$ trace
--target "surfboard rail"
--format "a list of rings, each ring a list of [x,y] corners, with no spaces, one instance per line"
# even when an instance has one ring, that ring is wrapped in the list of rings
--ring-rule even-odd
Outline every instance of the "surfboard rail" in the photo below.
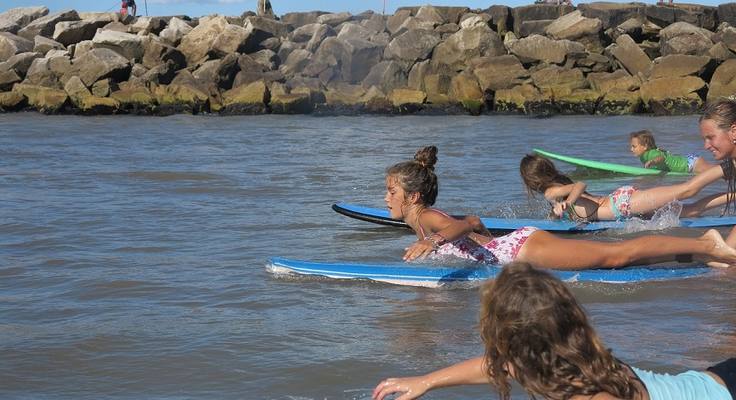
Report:
[[[500,265],[480,264],[453,266],[420,265],[412,263],[394,264],[367,264],[316,262],[277,257],[273,257],[266,264],[266,270],[276,275],[293,274],[347,280],[368,280],[399,285],[435,288],[450,285],[479,283],[486,280],[495,278],[501,270]],[[688,267],[675,267],[667,266],[657,267],[640,266],[617,269],[557,270],[550,271],[564,281],[573,282],[578,281],[622,284],[651,281],[690,278],[704,275],[710,272],[710,268],[704,266]]]
[[[533,152],[548,158],[587,168],[623,174],[639,176],[664,175],[673,176],[688,176],[693,174],[685,172],[679,172],[663,171],[659,170],[613,163],[590,160],[563,155],[536,148],[532,148]]]

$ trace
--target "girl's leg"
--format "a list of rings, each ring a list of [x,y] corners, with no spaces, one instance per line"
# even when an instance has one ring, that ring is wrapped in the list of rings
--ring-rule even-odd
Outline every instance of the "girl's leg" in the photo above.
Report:
[[[683,200],[691,197],[695,195],[706,186],[723,177],[723,171],[719,168],[711,168],[697,175],[686,182],[676,185],[657,187],[643,190],[639,190],[633,193],[630,200],[630,208],[632,214],[645,214],[655,210],[674,200]]]
[[[717,231],[711,229],[699,238],[686,238],[658,235],[651,235],[623,241],[611,242],[603,242],[560,238],[546,231],[538,231],[529,236],[515,260],[527,262],[537,268],[562,269],[617,268],[648,260],[657,259],[662,262],[664,258],[672,259],[679,254],[693,254],[705,256],[730,264],[736,264],[736,250],[728,246]]]

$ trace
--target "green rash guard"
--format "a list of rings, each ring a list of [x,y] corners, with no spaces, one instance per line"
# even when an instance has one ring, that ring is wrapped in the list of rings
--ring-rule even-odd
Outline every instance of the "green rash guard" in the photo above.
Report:
[[[664,165],[659,163],[649,167],[651,168],[674,172],[688,172],[688,160],[686,156],[674,155],[666,151],[658,149],[650,149],[641,155],[640,159],[643,164],[651,160],[660,156],[664,156]]]

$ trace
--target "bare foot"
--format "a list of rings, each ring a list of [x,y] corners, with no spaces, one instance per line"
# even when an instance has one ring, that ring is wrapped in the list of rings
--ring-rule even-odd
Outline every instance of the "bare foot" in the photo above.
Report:
[[[715,259],[720,264],[732,265],[736,265],[736,250],[728,245],[718,231],[711,229],[699,238],[700,240],[704,240],[712,244],[712,248],[709,255]]]

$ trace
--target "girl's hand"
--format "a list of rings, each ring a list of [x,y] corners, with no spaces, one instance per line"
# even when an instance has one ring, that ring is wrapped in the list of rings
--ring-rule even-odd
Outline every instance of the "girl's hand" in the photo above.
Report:
[[[389,378],[379,383],[373,391],[372,398],[374,400],[381,400],[386,396],[395,393],[404,393],[394,400],[409,400],[418,398],[428,390],[429,384],[424,377],[408,377],[406,378]]]
[[[424,239],[426,240],[420,240],[416,242],[407,248],[403,257],[403,261],[411,261],[420,258],[420,259],[425,257],[432,253],[435,249],[434,243],[430,240]]]
[[[645,162],[644,167],[647,168],[648,168],[654,164],[652,161],[654,160],[650,160],[650,161]]]
[[[558,218],[562,218],[566,210],[569,206],[569,204],[566,200],[562,202],[555,202],[553,206],[553,212]]]

